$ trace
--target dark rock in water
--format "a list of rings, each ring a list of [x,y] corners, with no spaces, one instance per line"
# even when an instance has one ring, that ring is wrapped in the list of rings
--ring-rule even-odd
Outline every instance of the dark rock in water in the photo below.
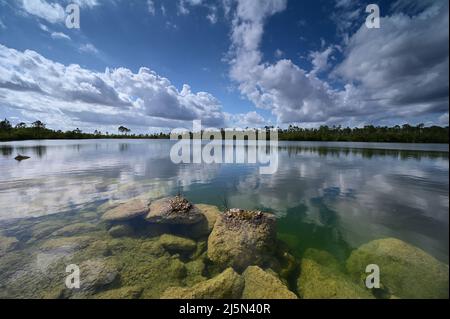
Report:
[[[264,266],[272,261],[276,247],[276,222],[274,217],[268,214],[257,211],[248,211],[237,209],[231,209],[218,217],[208,241],[208,249],[207,254],[210,260],[223,267],[232,267],[241,272],[250,265]]]
[[[153,201],[150,206],[150,211],[146,218],[146,220],[152,223],[156,223],[178,225],[190,225],[198,223],[205,220],[205,216],[201,213],[199,209],[184,198],[179,196],[169,197]]]
[[[192,287],[176,287],[168,288],[161,296],[162,299],[236,299],[240,298],[244,287],[244,279],[231,268],[227,268],[224,272],[213,278],[197,284]]]
[[[368,264],[376,264],[380,269],[380,280],[382,287],[388,290],[389,294],[399,298],[416,299],[414,298],[427,299],[447,299],[449,296],[449,267],[432,256],[420,249],[398,239],[392,238],[375,240],[361,246],[353,252],[348,259],[346,265],[348,271],[352,276],[355,281],[363,285],[367,275],[365,271]]]
[[[15,160],[20,161],[25,160],[31,158],[28,156],[24,156],[19,154],[19,156],[18,154],[15,158]]]
[[[102,219],[106,221],[115,222],[125,221],[147,214],[149,209],[148,201],[140,198],[137,198],[124,203],[117,206],[107,211],[103,214]]]

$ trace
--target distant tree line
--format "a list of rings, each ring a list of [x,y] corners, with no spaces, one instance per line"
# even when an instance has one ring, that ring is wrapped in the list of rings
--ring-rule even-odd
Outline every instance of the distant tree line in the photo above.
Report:
[[[163,133],[151,134],[130,134],[131,130],[124,126],[118,127],[118,133],[103,132],[96,130],[92,133],[86,133],[78,128],[74,130],[70,131],[53,130],[46,127],[46,124],[38,120],[28,125],[22,122],[13,126],[9,120],[5,119],[0,122],[0,141],[26,140],[47,139],[103,139],[107,138],[111,139],[118,138],[126,138],[130,139],[147,138],[151,139],[168,138],[169,136]]]
[[[318,128],[307,129],[291,125],[285,129],[277,128],[279,140],[296,141],[340,141],[363,142],[384,142],[419,143],[449,143],[449,127],[431,126],[426,128],[424,124],[413,126],[406,124],[401,126],[386,127],[374,126],[371,125],[360,128],[353,128],[337,126],[321,126]],[[0,141],[43,139],[86,139],[103,138],[168,139],[170,136],[166,133],[144,134],[131,134],[131,130],[124,126],[118,126],[118,133],[103,132],[96,130],[92,133],[86,133],[77,128],[71,131],[52,130],[46,127],[44,123],[38,120],[28,125],[25,123],[19,123],[14,126],[6,119],[0,122]],[[265,129],[267,136],[269,130],[275,127],[266,125]],[[222,138],[225,138],[225,129],[220,129]],[[193,133],[188,133],[191,137]]]
[[[361,128],[353,128],[337,126],[330,127],[326,126],[321,126],[320,128],[306,129],[290,125],[287,129],[279,130],[279,140],[306,141],[340,141],[363,142],[387,142],[410,143],[449,143],[449,127],[431,126],[426,128],[424,124],[413,126],[406,124],[401,126],[397,125],[392,127],[367,125]]]

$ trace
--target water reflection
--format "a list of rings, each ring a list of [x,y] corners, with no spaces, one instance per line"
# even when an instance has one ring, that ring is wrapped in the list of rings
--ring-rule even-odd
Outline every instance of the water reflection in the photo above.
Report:
[[[442,260],[448,261],[448,190],[448,145],[415,145],[392,144],[386,145],[363,143],[308,143],[280,142],[278,172],[272,175],[259,175],[258,164],[174,164],[168,159],[172,142],[164,140],[91,140],[87,141],[37,141],[0,144],[2,155],[0,159],[0,220],[50,214],[71,210],[78,211],[95,206],[109,199],[124,199],[145,194],[155,197],[181,192],[193,202],[213,204],[222,207],[236,207],[273,211],[279,218],[279,235],[300,254],[304,247],[322,248],[333,253],[339,258],[344,258],[350,249],[375,238],[391,236],[399,238],[422,248]],[[16,152],[33,157],[19,166],[12,158]],[[238,145],[233,149],[248,150],[244,145]]]

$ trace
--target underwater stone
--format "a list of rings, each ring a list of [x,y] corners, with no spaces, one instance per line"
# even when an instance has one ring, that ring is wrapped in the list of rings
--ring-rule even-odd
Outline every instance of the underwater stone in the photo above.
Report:
[[[83,291],[93,291],[104,286],[111,284],[116,278],[118,274],[118,271],[114,264],[110,260],[105,258],[106,259],[94,259],[85,261],[80,264],[80,289]]]
[[[115,238],[124,237],[130,236],[133,235],[134,230],[133,229],[130,225],[122,224],[120,225],[116,225],[112,227],[108,230],[109,235]]]
[[[346,266],[353,279],[363,285],[367,275],[365,271],[367,265],[372,264],[378,265],[380,269],[380,281],[383,287],[387,288],[390,294],[400,298],[424,298],[428,299],[435,298],[448,298],[449,276],[449,267],[436,259],[422,250],[395,238],[381,239],[375,240],[361,246],[353,252],[347,261]]]
[[[115,207],[107,211],[103,214],[102,219],[106,221],[124,221],[128,220],[147,214],[149,209],[148,201],[140,198],[134,199],[126,202]]]
[[[196,242],[190,239],[168,234],[164,234],[159,238],[158,242],[164,249],[170,252],[187,253],[192,253],[196,248]]]
[[[138,299],[142,293],[143,288],[139,287],[121,287],[121,288],[109,290],[102,292],[99,293],[93,296],[93,298],[98,299]]]
[[[40,246],[40,250],[44,251],[59,250],[69,251],[73,251],[87,247],[93,240],[91,237],[85,236],[79,236],[75,237],[63,237],[52,239],[46,241]]]
[[[300,268],[300,275],[297,282],[299,296],[304,299],[374,299],[373,295],[365,288],[359,286],[343,273],[336,269],[337,261],[332,255],[324,251],[319,253],[316,251],[307,254],[302,258]],[[315,256],[319,259],[314,260]]]
[[[10,237],[0,236],[0,257],[9,252],[15,249],[18,245],[19,241],[14,237]]]
[[[188,286],[192,286],[200,282],[206,281],[208,278],[204,277],[204,273],[206,268],[206,266],[204,258],[198,258],[186,263],[185,266],[187,271],[187,275],[185,279],[186,285]]]
[[[242,277],[235,272],[232,268],[229,268],[214,278],[201,282],[191,287],[172,287],[167,289],[161,296],[162,299],[236,299],[240,298],[244,287],[244,282]]]
[[[75,235],[87,232],[93,231],[97,228],[94,225],[86,223],[76,223],[64,227],[60,229],[53,232],[51,236],[64,236],[66,237]]]
[[[251,265],[257,265],[262,266],[272,260],[276,246],[276,241],[275,218],[269,214],[258,212],[247,211],[236,209],[231,209],[218,217],[212,232],[208,239],[208,248],[207,253],[210,260],[224,267],[230,266],[241,272]]]
[[[50,220],[52,221],[48,221],[40,222],[31,227],[31,232],[32,238],[28,241],[31,243],[37,240],[39,240],[49,236],[55,231],[65,226],[61,222],[52,220]]]
[[[205,220],[205,216],[201,214],[198,208],[180,196],[176,196],[174,197],[169,197],[153,201],[150,206],[150,211],[146,217],[146,220],[152,223],[156,223],[178,225],[190,225],[198,223]]]
[[[256,266],[249,266],[244,272],[243,274],[245,285],[242,295],[242,299],[298,299],[298,297],[285,286],[281,280],[274,275],[267,272]]]

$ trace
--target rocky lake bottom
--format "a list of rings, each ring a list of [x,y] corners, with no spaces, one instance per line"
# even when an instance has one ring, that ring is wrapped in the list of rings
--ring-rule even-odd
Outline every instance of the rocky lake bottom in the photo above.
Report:
[[[108,201],[98,207],[86,208],[82,211],[0,222],[0,298],[98,298],[102,299],[171,298],[199,299],[208,298],[257,299],[272,298],[276,299],[381,298],[448,298],[448,265],[416,247],[396,238],[380,238],[366,243],[352,250],[346,259],[342,260],[328,251],[312,248],[304,249],[301,255],[295,254],[277,233],[277,219],[269,212],[229,209],[222,211],[216,206],[191,202],[180,196],[167,197],[151,200],[144,195],[125,201]],[[379,265],[381,286],[377,289],[367,289],[365,283],[366,267],[371,264]],[[81,283],[78,289],[66,288],[67,265],[79,266]]]

